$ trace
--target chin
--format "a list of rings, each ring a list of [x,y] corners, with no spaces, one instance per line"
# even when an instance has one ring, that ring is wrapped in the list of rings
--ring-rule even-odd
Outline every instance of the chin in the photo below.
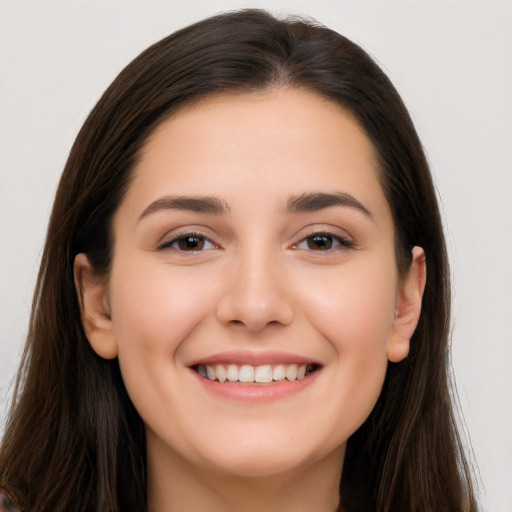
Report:
[[[274,476],[281,474],[286,474],[300,469],[309,465],[306,460],[302,460],[299,458],[276,457],[275,454],[273,456],[263,457],[260,453],[251,457],[245,457],[244,460],[239,459],[222,461],[221,471],[239,478],[262,478]]]
[[[290,443],[283,440],[279,442],[275,437],[269,442],[256,441],[252,443],[245,438],[243,444],[233,442],[231,448],[220,453],[212,453],[210,459],[214,467],[221,472],[243,478],[263,478],[302,470],[328,456],[332,451],[325,449],[321,450],[317,448],[306,446],[306,443]],[[334,452],[338,452],[343,447],[336,448]],[[340,452],[340,461],[342,461],[342,452]]]

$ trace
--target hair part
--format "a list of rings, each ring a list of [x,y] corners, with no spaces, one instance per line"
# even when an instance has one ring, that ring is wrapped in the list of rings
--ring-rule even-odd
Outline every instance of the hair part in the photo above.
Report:
[[[395,222],[397,266],[404,273],[410,264],[412,246],[419,245],[426,251],[427,281],[420,320],[411,342],[410,356],[401,363],[389,363],[384,388],[370,417],[348,442],[340,491],[341,505],[351,512],[410,510],[477,510],[469,472],[453,416],[447,370],[450,292],[446,250],[436,196],[424,152],[406,108],[392,84],[364,50],[341,35],[314,22],[296,18],[280,20],[261,10],[245,10],[212,17],[171,34],[142,53],[120,73],[89,115],[74,144],[59,185],[49,225],[33,306],[27,343],[18,377],[12,410],[0,453],[0,487],[4,482],[17,489],[24,499],[25,511],[87,510],[143,512],[146,508],[145,437],[143,425],[124,388],[117,360],[105,361],[93,352],[83,330],[73,279],[73,263],[76,255],[85,251],[97,272],[108,277],[113,247],[112,219],[129,186],[140,154],[149,136],[162,121],[183,109],[216,95],[259,92],[281,87],[306,89],[334,102],[351,113],[372,141],[379,163],[379,179]]]

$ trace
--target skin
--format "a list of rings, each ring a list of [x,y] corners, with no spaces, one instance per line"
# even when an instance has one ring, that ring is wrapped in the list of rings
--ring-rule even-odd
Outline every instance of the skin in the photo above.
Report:
[[[377,177],[377,164],[370,140],[348,112],[311,92],[281,88],[259,94],[217,97],[185,110],[163,122],[145,144],[132,183],[113,220],[114,246],[112,270],[107,280],[97,276],[84,253],[76,257],[75,276],[85,330],[94,350],[104,358],[118,357],[126,388],[147,429],[149,511],[200,510],[335,510],[338,503],[338,488],[347,439],[367,419],[380,393],[388,361],[398,362],[406,357],[420,311],[425,278],[424,252],[419,248],[413,249],[413,263],[404,277],[396,269],[393,218]],[[321,364],[308,386],[280,398],[267,400],[233,399],[212,392],[189,366],[225,351],[254,355],[281,353]],[[286,210],[291,197],[320,192],[348,194],[367,210],[348,205],[333,205],[311,211]],[[174,196],[213,197],[225,208],[225,213],[198,212],[182,208],[162,208],[161,198]],[[184,250],[183,235],[193,233],[202,250]],[[316,232],[325,238],[311,238]]]

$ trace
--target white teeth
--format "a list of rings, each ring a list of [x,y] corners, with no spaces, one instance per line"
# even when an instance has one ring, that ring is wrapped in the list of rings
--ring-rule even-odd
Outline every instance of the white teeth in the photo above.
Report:
[[[214,369],[210,366],[206,366],[206,375],[209,380],[216,380],[216,373]]]
[[[272,373],[274,382],[275,381],[280,381],[284,380],[286,376],[285,371],[285,367],[283,364],[279,364],[273,368],[273,372]]]
[[[231,383],[270,383],[273,381],[279,382],[285,380],[292,381],[301,380],[311,373],[315,371],[315,367],[304,364],[299,365],[295,364],[278,364],[272,367],[270,364],[257,366],[256,367],[247,364],[239,366],[235,364],[218,364],[214,366],[206,365],[197,365],[196,370],[201,376],[209,380],[224,383],[227,381]]]
[[[227,378],[230,382],[237,382],[239,377],[238,373],[238,369],[236,365],[232,364],[228,366],[228,369],[226,374]]]
[[[255,374],[255,381],[261,383],[267,383],[272,382],[273,377],[272,373],[272,369],[270,365],[262,365],[264,366],[260,366],[256,367]]]
[[[285,375],[286,375],[286,379],[290,381],[295,381],[297,378],[297,365],[295,364],[291,364],[286,368]]]
[[[255,371],[253,367],[249,365],[243,365],[240,369],[239,375],[238,378],[239,382],[243,382],[248,383],[254,382],[255,378]]]
[[[225,382],[227,378],[225,369],[223,365],[217,365],[216,368],[216,376],[218,381],[222,383],[224,383]]]

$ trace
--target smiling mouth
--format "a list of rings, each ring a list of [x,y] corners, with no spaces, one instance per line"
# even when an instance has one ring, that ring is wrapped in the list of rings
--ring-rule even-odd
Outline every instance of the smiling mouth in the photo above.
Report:
[[[242,383],[255,384],[270,384],[274,382],[302,380],[319,369],[319,365],[313,364],[279,364],[273,365],[267,364],[255,366],[246,364],[242,365],[232,364],[219,364],[211,365],[199,364],[191,367],[203,377],[211,381],[215,381],[228,384]]]

